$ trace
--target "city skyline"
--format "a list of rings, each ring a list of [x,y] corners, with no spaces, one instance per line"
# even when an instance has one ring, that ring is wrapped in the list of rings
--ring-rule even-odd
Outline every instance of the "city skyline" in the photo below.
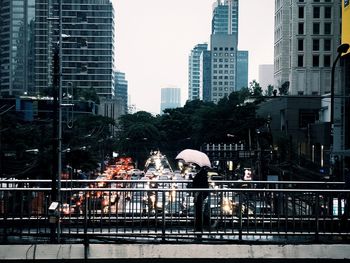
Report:
[[[181,0],[174,2],[155,0],[144,2],[138,2],[118,0],[113,0],[116,16],[116,68],[126,73],[129,84],[129,92],[132,104],[136,104],[137,110],[145,110],[155,114],[159,114],[160,96],[160,89],[165,86],[175,86],[181,88],[182,105],[187,100],[188,88],[188,56],[195,45],[199,43],[210,43],[212,7],[216,0],[195,0],[189,1]],[[258,68],[260,64],[273,64],[273,37],[274,1],[264,1],[252,0],[252,1],[239,1],[239,50],[249,50],[249,82],[258,79]],[[258,22],[251,18],[259,18]]]

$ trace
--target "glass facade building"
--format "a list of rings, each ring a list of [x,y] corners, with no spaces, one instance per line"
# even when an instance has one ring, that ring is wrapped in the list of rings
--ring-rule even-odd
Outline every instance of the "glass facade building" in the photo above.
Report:
[[[116,96],[122,104],[123,105],[124,113],[125,114],[127,113],[128,105],[128,83],[126,79],[125,74],[124,72],[116,71],[115,74],[115,90]]]
[[[238,51],[237,54],[237,91],[245,87],[248,87],[248,65],[249,61],[248,60],[248,51]]]
[[[212,34],[234,34],[238,39],[238,0],[219,0],[214,4],[213,8],[212,27]]]
[[[181,107],[181,89],[179,88],[162,88],[161,91],[161,113],[166,109]]]
[[[203,98],[203,93],[201,90],[201,82],[202,82],[201,78],[202,74],[201,69],[201,57],[202,53],[208,50],[208,44],[204,43],[205,44],[198,44],[193,48],[189,57],[189,73],[188,94],[188,100],[204,99]]]
[[[91,1],[83,0],[62,0],[62,35],[66,36],[62,41],[62,84],[63,90],[72,86],[78,93],[82,92],[86,89],[94,88],[99,97],[104,98],[111,99],[115,97],[113,68],[114,68],[114,9],[110,0],[97,0]],[[54,19],[52,24],[53,28],[51,38],[53,43],[58,42],[58,22]],[[59,5],[59,0],[53,0],[53,4],[50,10],[54,17],[58,17]]]
[[[10,0],[1,0],[0,5],[0,87],[1,95],[10,96],[22,95],[26,93],[31,93],[34,89],[34,51],[35,9],[35,0],[18,0],[14,1]]]
[[[1,95],[21,95],[25,93],[32,95],[47,94],[52,85],[52,59],[55,45],[57,45],[59,38],[59,12],[60,2],[62,5],[62,33],[64,37],[62,43],[62,90],[73,87],[78,91],[93,88],[100,97],[111,98],[115,97],[113,72],[114,64],[114,9],[110,0],[1,0],[0,4],[0,81]]]

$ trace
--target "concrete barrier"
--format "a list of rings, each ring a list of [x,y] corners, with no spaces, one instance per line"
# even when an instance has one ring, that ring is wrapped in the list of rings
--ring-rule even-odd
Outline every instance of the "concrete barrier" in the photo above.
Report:
[[[350,244],[345,244],[329,245],[325,244],[313,245],[243,245],[183,244],[179,245],[163,244],[90,244],[85,250],[83,244],[59,244],[55,245],[47,244],[39,245],[0,245],[0,262],[5,262],[31,260],[37,260],[42,262],[59,260],[61,262],[69,261],[70,262],[78,261],[85,259],[91,262],[100,262],[112,260],[118,260],[118,262],[145,262],[151,260],[154,262],[159,260],[164,261],[183,262],[189,260],[201,259],[203,263],[207,258],[211,262],[218,261],[223,262],[229,259],[235,259],[235,262],[244,262],[242,260],[271,260],[282,259],[295,260],[301,262],[307,262],[302,260],[315,260],[316,263],[320,260],[350,260]]]

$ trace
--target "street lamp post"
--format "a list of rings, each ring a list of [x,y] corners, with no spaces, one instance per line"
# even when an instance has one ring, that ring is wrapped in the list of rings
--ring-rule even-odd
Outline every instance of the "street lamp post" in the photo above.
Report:
[[[337,52],[338,54],[332,65],[331,78],[331,92],[330,113],[330,123],[331,127],[330,140],[330,152],[331,162],[330,177],[334,179],[335,174],[334,173],[334,155],[333,157],[334,147],[334,97],[335,89],[334,85],[335,73],[335,69],[336,65],[342,54],[347,52],[349,48],[349,44],[345,43],[343,44],[342,44],[337,48]]]

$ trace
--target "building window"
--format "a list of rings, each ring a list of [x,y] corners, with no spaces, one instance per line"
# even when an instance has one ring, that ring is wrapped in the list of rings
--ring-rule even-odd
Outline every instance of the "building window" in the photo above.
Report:
[[[331,34],[331,23],[324,23],[324,34],[328,34],[327,35]]]
[[[331,18],[332,16],[332,7],[328,6],[325,6],[324,9],[324,18]]]
[[[320,24],[318,23],[313,23],[313,34],[318,34],[316,35],[320,34]]]
[[[303,51],[304,49],[304,39],[298,39],[298,51]]]
[[[320,18],[320,7],[318,6],[314,6],[313,9],[313,18]]]
[[[331,39],[324,39],[324,51],[330,51],[331,49]]]
[[[298,55],[298,67],[303,67],[304,66],[303,63],[303,55]]]
[[[313,51],[319,51],[319,41],[321,40],[317,39],[313,39]]]
[[[299,23],[298,26],[298,34],[304,34],[304,23]]]
[[[303,19],[304,17],[304,6],[299,6],[298,11],[298,18]]]
[[[314,55],[313,58],[312,63],[313,67],[319,67],[319,56],[318,55]]]
[[[331,65],[331,56],[329,55],[324,55],[324,67],[330,67]]]

